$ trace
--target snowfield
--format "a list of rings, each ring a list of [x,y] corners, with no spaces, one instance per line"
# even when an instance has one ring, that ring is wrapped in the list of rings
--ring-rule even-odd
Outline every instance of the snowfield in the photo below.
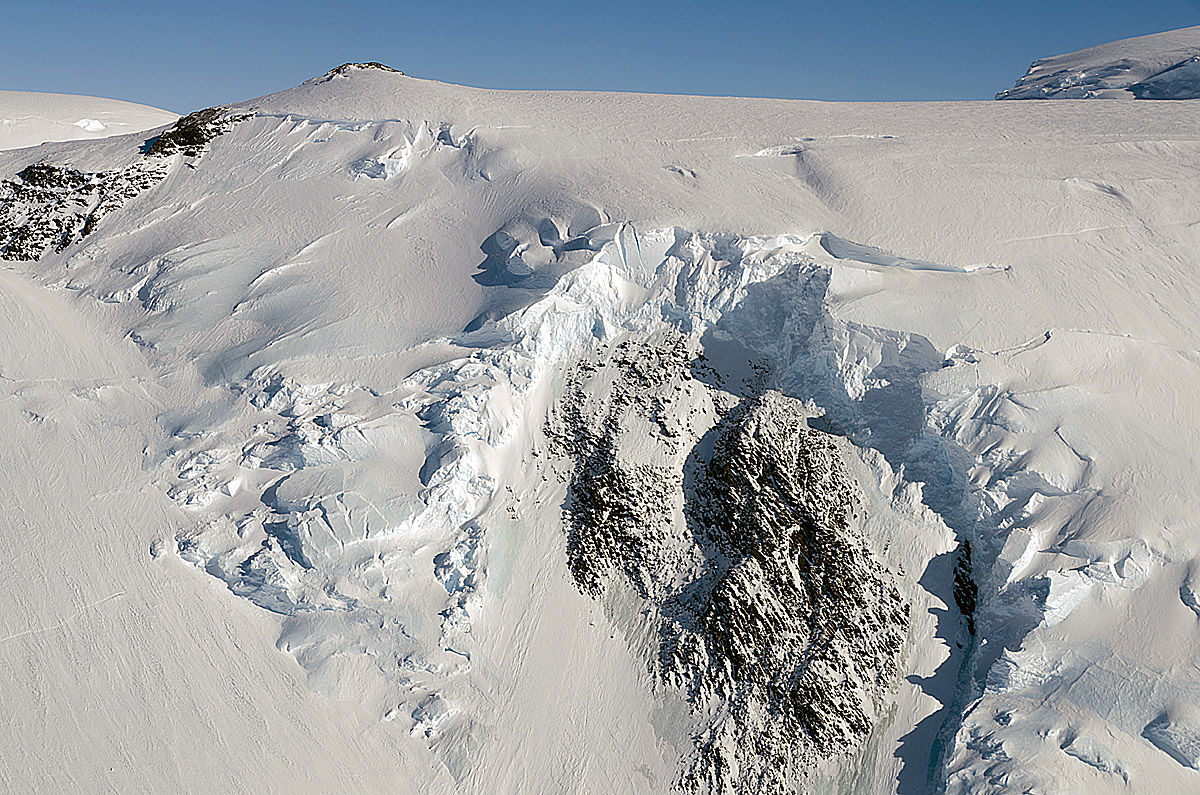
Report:
[[[48,142],[100,138],[143,131],[173,123],[179,116],[156,108],[118,100],[82,96],[0,90],[0,150],[19,149]]]
[[[1200,786],[1200,532],[1197,480],[1200,302],[1200,103],[844,103],[473,89],[417,79],[373,65],[344,67],[284,92],[188,117],[160,131],[0,152],[0,416],[6,503],[0,543],[0,669],[6,678],[3,791],[524,793],[531,792],[1191,792]]]

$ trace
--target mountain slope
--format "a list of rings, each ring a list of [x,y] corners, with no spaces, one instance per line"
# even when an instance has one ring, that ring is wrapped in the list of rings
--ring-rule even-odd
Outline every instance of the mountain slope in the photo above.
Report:
[[[1200,26],[1110,42],[1082,50],[1035,61],[1024,76],[1011,88],[997,94],[996,99],[1172,99],[1179,100],[1200,98]]]
[[[31,728],[11,738],[10,790],[97,777],[115,790],[179,790],[200,774],[220,789],[316,791],[338,777],[365,791],[784,791],[801,783],[822,791],[1188,790],[1199,622],[1193,606],[1196,352],[1196,113],[1187,103],[969,103],[880,105],[468,89],[352,66],[272,96],[194,115],[147,148],[139,135],[0,153],[0,251],[10,266],[3,293],[16,309],[0,363],[8,433],[35,465],[8,469],[16,500],[4,563],[10,576],[0,661],[25,682],[9,703]],[[182,713],[160,708],[170,692],[189,694]],[[166,758],[154,785],[143,780],[148,758]]]

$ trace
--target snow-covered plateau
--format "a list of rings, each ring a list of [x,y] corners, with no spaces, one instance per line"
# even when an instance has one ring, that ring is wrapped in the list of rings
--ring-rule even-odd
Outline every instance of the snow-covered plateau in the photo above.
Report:
[[[375,64],[345,66],[279,94],[199,112],[149,132],[0,151],[0,449],[5,501],[0,536],[0,669],[6,681],[0,789],[7,792],[794,793],[1180,793],[1200,791],[1200,420],[1200,103],[846,103],[475,89],[420,80]]]
[[[82,96],[0,90],[0,150],[25,148],[51,141],[63,141],[100,138],[143,131],[172,123],[179,117],[175,113],[148,106],[117,100]]]

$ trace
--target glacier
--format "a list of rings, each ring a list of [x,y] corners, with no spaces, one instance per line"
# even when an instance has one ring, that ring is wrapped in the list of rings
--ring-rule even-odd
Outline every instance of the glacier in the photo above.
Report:
[[[412,78],[377,64],[350,64],[282,93],[199,112],[150,132],[0,152],[0,298],[5,306],[0,365],[11,497],[0,554],[10,580],[0,652],[23,724],[4,738],[20,760],[0,774],[10,790],[72,789],[105,758],[105,785],[125,791],[360,788],[364,791],[872,792],[1189,791],[1196,774],[1195,460],[1195,148],[1191,105],[1176,103],[922,103],[891,105],[477,90]]]

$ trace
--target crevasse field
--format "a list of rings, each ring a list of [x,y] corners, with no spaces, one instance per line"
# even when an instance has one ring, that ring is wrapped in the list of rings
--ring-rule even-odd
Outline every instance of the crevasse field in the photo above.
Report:
[[[40,108],[21,134],[0,132],[0,468],[0,674],[3,678],[0,787],[5,792],[794,793],[1200,792],[1200,517],[1195,450],[1200,448],[1200,104],[1186,101],[848,103],[473,89],[412,78],[376,64],[350,64],[284,92],[184,117],[107,100],[0,92],[0,119]],[[1124,43],[1117,69],[1105,51],[1062,56],[1079,84],[1124,93],[1200,54],[1200,32],[1189,30]],[[1184,97],[1189,66],[1166,81]],[[1045,77],[1043,61],[1010,94]]]

